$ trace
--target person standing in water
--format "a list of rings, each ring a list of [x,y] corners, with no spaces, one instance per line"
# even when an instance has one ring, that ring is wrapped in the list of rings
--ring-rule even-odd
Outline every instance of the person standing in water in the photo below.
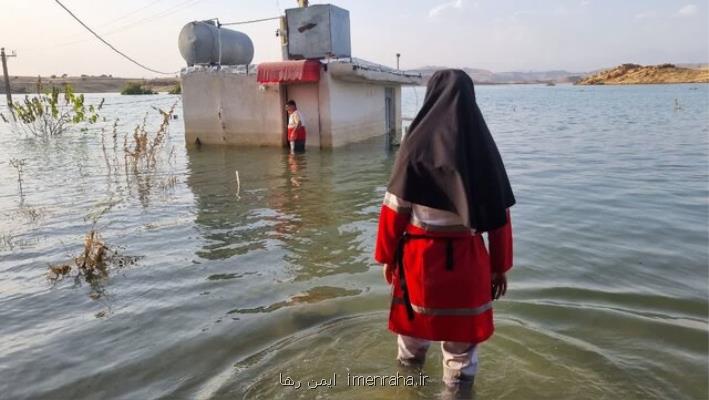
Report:
[[[297,108],[295,101],[289,100],[286,104],[286,109],[289,116],[288,123],[288,139],[291,153],[300,152],[304,152],[305,148],[306,132],[301,112]]]
[[[451,388],[462,384],[472,385],[478,366],[478,346],[493,334],[492,300],[505,295],[507,287],[506,273],[512,266],[512,234],[509,208],[516,203],[502,159],[475,100],[474,83],[462,70],[443,70],[435,73],[429,81],[424,102],[400,148],[381,209],[374,257],[384,268],[385,280],[393,286],[388,328],[398,335],[398,361],[405,366],[422,366],[431,341],[441,341],[443,356],[443,381]],[[483,241],[482,233],[488,233],[489,253]]]

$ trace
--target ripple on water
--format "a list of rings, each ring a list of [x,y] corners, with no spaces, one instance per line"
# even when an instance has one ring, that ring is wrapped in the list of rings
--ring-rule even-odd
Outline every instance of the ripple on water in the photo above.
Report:
[[[0,124],[0,158],[27,157],[25,204],[18,204],[16,171],[0,166],[0,394],[10,398],[313,398],[309,393],[284,390],[277,383],[281,371],[298,378],[324,378],[332,373],[389,374],[396,372],[394,338],[386,330],[387,288],[371,258],[379,208],[394,156],[376,141],[331,151],[311,151],[293,158],[277,149],[209,147],[185,150],[183,123],[172,124],[168,142],[175,147],[175,187],[145,198],[136,189],[115,194],[125,201],[106,214],[102,234],[109,244],[144,257],[138,265],[110,277],[107,304],[95,302],[68,281],[51,289],[46,281],[47,264],[72,258],[90,225],[84,218],[115,186],[102,175],[101,144],[96,135],[68,135],[46,143],[17,139]],[[581,88],[561,85],[551,88],[536,86],[486,86],[477,89],[478,99],[507,167],[519,203],[513,209],[516,267],[511,273],[509,295],[495,306],[498,333],[481,347],[481,369],[477,385],[478,398],[706,399],[709,374],[706,283],[708,278],[707,134],[708,84],[691,91],[687,85]],[[332,390],[339,398],[430,398],[440,393],[440,352],[435,349],[424,371],[437,379],[423,388],[350,388],[340,385]],[[148,103],[118,105],[120,96],[108,96],[123,133],[139,123]],[[402,96],[405,115],[413,115],[424,96],[421,88],[406,89]],[[170,105],[172,97],[153,96],[150,105]],[[673,99],[680,98],[684,111],[672,112]],[[104,319],[96,317],[106,306],[111,309]],[[241,187],[237,189],[235,173],[238,169]],[[333,393],[317,392],[323,399]]]
[[[197,398],[231,399],[236,398],[253,399],[327,398],[360,399],[429,399],[444,393],[445,389],[439,381],[442,372],[440,349],[433,345],[423,372],[431,378],[426,385],[417,387],[355,387],[347,384],[347,374],[357,375],[389,376],[399,371],[403,374],[412,372],[398,369],[395,362],[395,337],[382,328],[386,323],[386,313],[376,312],[328,321],[278,341],[238,361],[199,389]],[[602,348],[575,337],[560,334],[502,317],[493,340],[480,346],[480,368],[475,387],[477,398],[624,399],[669,398],[690,398],[687,394],[668,386],[668,377],[651,374],[638,368],[631,360],[620,358],[607,348]],[[306,389],[306,381],[332,377],[333,373],[337,374],[337,385],[333,388]],[[302,382],[303,388],[297,390],[279,385],[280,376],[288,376]]]

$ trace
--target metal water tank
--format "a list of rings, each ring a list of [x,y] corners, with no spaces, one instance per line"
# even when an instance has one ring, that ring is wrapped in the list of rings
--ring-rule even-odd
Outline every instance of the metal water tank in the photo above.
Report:
[[[217,27],[213,21],[194,21],[185,25],[179,34],[178,45],[181,54],[189,66],[200,64],[243,65],[249,65],[253,59],[254,51],[253,43],[247,35],[241,32]],[[220,42],[221,44],[221,55],[220,52]]]
[[[330,4],[319,4],[306,7],[286,9],[288,40],[288,59],[320,59],[332,57],[339,58],[351,58],[350,24],[349,11]]]

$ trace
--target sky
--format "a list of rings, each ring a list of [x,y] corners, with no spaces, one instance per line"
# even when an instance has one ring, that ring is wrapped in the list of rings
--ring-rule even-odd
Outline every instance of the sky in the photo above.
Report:
[[[395,53],[401,53],[401,69],[408,69],[431,65],[488,69],[494,72],[559,70],[586,72],[630,62],[642,64],[709,62],[709,0],[342,0],[330,0],[334,4],[350,11],[352,48],[353,56],[388,65],[395,65]],[[186,66],[177,49],[177,38],[182,27],[189,21],[216,18],[225,23],[278,16],[298,4],[295,0],[61,0],[80,18],[120,50],[153,69],[172,72]],[[18,54],[9,61],[10,75],[109,75],[126,77],[153,77],[157,75],[135,66],[95,39],[52,0],[2,0],[2,23],[0,27],[0,46]],[[250,35],[255,47],[254,63],[280,60],[280,43],[275,36],[278,20],[238,26],[234,28]],[[328,2],[311,0],[311,5]]]

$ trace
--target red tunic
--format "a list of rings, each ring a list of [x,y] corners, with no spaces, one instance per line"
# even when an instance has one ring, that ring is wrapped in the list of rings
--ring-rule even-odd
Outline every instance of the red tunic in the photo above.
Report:
[[[375,254],[375,259],[382,264],[395,264],[397,247],[404,232],[408,235],[425,235],[425,238],[413,238],[405,241],[403,247],[404,274],[412,311],[412,319],[408,314],[401,285],[401,275],[398,267],[394,268],[393,295],[389,320],[389,329],[396,333],[428,340],[479,343],[489,338],[494,331],[492,309],[491,272],[505,273],[512,265],[512,234],[509,213],[507,225],[488,233],[490,253],[486,249],[482,236],[467,230],[442,230],[422,229],[411,217],[411,209],[393,207],[385,203],[381,210]]]
[[[305,127],[301,126],[297,128],[288,128],[288,141],[305,141],[306,139],[306,132]]]

